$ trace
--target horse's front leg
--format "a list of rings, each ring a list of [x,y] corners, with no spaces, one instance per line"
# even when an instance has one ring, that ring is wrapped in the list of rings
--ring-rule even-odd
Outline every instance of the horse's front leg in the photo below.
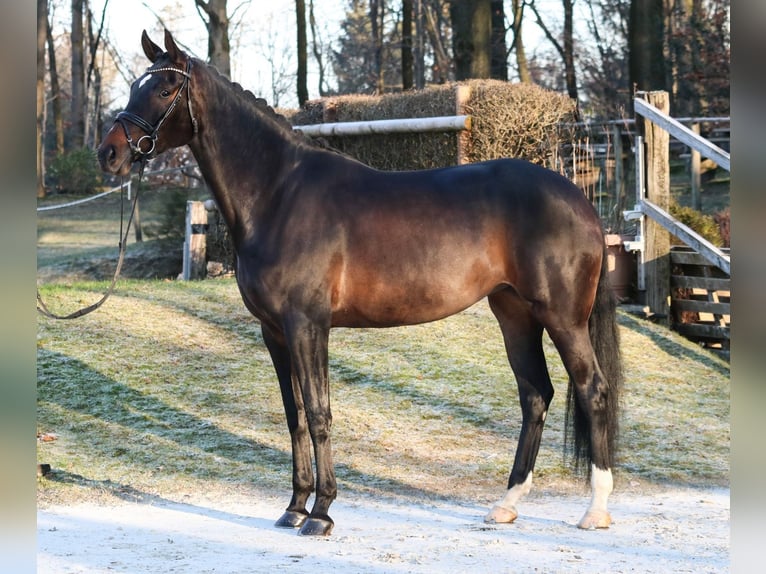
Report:
[[[279,382],[287,423],[291,438],[292,454],[292,478],[293,494],[289,506],[276,523],[276,527],[291,528],[300,528],[308,516],[306,503],[314,488],[314,478],[312,469],[309,433],[301,394],[293,391],[289,350],[282,336],[274,333],[266,326],[262,324],[262,332],[265,344],[270,353]]]
[[[316,462],[316,495],[312,511],[301,527],[300,535],[329,535],[335,525],[329,514],[329,508],[338,493],[332,458],[330,436],[332,418],[329,395],[328,352],[329,326],[320,325],[304,316],[291,316],[286,323],[286,330],[292,370],[293,393],[302,398],[309,433],[313,444]]]

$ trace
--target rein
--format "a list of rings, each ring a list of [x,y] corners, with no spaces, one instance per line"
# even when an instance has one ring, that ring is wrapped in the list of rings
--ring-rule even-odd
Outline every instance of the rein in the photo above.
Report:
[[[121,181],[121,202],[119,255],[117,265],[111,283],[102,298],[93,304],[66,315],[60,315],[52,312],[43,301],[38,289],[37,294],[37,311],[42,315],[49,318],[62,320],[78,318],[94,311],[103,305],[113,292],[121,270],[124,260],[128,235],[135,211],[139,196],[140,189],[140,185],[143,175],[145,164],[145,159],[140,165],[138,183],[132,205],[127,224],[128,225],[124,225],[124,211],[122,198],[124,193],[124,188]]]

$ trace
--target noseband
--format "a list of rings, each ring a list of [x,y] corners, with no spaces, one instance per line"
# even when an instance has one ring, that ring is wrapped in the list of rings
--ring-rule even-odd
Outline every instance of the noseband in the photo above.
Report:
[[[136,114],[124,110],[118,114],[115,121],[120,123],[125,133],[127,141],[133,155],[134,160],[141,159],[148,159],[155,149],[158,133],[162,125],[173,111],[180,99],[185,87],[187,95],[187,105],[195,136],[198,131],[197,121],[193,113],[190,92],[190,84],[192,60],[188,59],[186,71],[173,67],[165,67],[147,71],[148,74],[167,71],[176,72],[184,77],[183,82],[178,90],[174,99],[154,126]],[[146,133],[135,142],[131,139],[126,122],[134,124]],[[141,145],[144,140],[148,140],[150,147],[146,152],[141,149]]]

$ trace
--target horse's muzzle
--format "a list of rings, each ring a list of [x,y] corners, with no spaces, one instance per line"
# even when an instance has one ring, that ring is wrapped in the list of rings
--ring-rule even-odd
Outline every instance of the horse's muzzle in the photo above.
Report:
[[[114,142],[113,140],[117,138],[114,131],[110,130],[104,138],[97,151],[97,155],[101,170],[108,174],[125,176],[129,173],[133,162],[132,153],[126,142]]]

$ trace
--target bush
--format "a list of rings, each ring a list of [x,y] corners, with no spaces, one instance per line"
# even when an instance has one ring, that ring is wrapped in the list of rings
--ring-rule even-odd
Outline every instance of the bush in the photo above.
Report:
[[[724,246],[724,242],[721,235],[719,225],[711,215],[706,215],[690,207],[681,206],[676,203],[671,203],[669,212],[672,216],[689,227],[694,231],[718,247]],[[683,244],[678,240],[671,235],[671,243],[676,244]]]
[[[574,120],[574,102],[567,97],[537,86],[492,80],[471,80],[464,82],[429,87],[425,89],[376,96],[356,95],[337,96],[307,102],[301,110],[278,110],[294,125],[307,125],[328,122],[342,122],[405,118],[418,118],[467,114],[473,116],[470,132],[440,132],[405,134],[378,134],[349,137],[327,137],[329,145],[371,166],[386,170],[422,169],[448,166],[457,164],[459,143],[463,160],[472,163],[503,157],[517,157],[554,168],[559,147],[564,143],[558,131],[559,123]]]
[[[59,191],[73,193],[92,193],[102,182],[102,177],[94,150],[87,148],[82,148],[62,154],[56,157],[49,167],[49,175],[55,188]]]
[[[188,189],[180,187],[172,187],[160,191],[158,199],[158,221],[143,226],[147,237],[155,239],[167,238],[184,241],[185,233],[186,212],[188,197]]]

